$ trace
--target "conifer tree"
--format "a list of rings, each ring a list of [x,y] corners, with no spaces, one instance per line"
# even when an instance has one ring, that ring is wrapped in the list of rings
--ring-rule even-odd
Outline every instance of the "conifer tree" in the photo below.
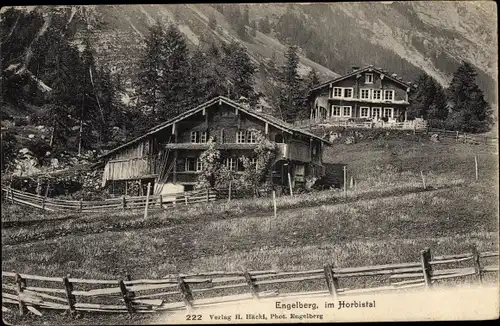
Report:
[[[152,126],[155,121],[156,113],[160,108],[166,104],[165,94],[162,93],[162,86],[166,77],[166,69],[165,64],[166,56],[164,42],[165,35],[162,26],[158,22],[149,28],[149,34],[146,40],[146,48],[145,53],[140,63],[140,69],[139,77],[140,81],[139,88],[139,99],[141,107],[150,115],[149,121],[154,120],[148,125]]]
[[[281,89],[280,94],[279,107],[282,117],[286,122],[301,117],[305,114],[305,89],[302,78],[299,76],[298,71],[299,58],[297,52],[297,47],[291,44],[288,48],[285,54],[285,61],[281,71]]]
[[[222,67],[224,70],[223,74],[226,76],[226,84],[230,89],[230,99],[238,99],[242,96],[248,99],[253,104],[255,100],[254,83],[255,66],[251,61],[247,51],[243,46],[236,42],[233,42],[227,45],[223,45],[223,52]]]
[[[165,74],[162,78],[163,82],[161,89],[166,101],[165,105],[161,109],[159,118],[163,121],[184,111],[189,109],[191,99],[185,94],[189,94],[190,89],[189,64],[189,54],[185,38],[178,29],[177,27],[171,24],[166,30],[164,44],[165,48],[165,61],[164,59]]]
[[[492,122],[491,112],[491,108],[484,98],[483,92],[476,83],[476,71],[470,63],[464,62],[457,70],[454,74],[447,91],[447,98],[451,111],[447,120],[448,124],[454,129],[469,132],[483,132],[488,130]]]
[[[442,87],[436,80],[423,72],[418,78],[416,88],[412,89],[409,97],[410,105],[408,109],[408,118],[412,119],[422,117],[435,123],[441,124],[435,121],[443,121],[447,118],[448,110],[446,103],[446,96]]]

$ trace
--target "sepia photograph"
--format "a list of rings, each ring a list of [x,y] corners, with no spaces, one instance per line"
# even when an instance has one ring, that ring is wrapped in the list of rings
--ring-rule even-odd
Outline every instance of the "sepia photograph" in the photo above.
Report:
[[[496,1],[398,1],[63,5],[8,6],[0,8],[2,319],[6,325],[105,325],[230,324],[483,320],[500,318],[499,259],[498,50],[498,14]]]

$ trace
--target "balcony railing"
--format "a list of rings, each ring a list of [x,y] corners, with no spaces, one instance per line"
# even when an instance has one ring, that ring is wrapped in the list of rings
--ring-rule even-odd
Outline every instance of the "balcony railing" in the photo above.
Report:
[[[409,105],[409,102],[405,100],[392,100],[378,99],[374,99],[355,97],[334,97],[330,96],[329,99],[332,100],[352,101],[379,104],[404,104]]]
[[[277,158],[279,160],[283,159],[286,160],[294,160],[304,162],[311,162],[311,150],[309,146],[305,144],[299,143],[276,143],[278,149]]]

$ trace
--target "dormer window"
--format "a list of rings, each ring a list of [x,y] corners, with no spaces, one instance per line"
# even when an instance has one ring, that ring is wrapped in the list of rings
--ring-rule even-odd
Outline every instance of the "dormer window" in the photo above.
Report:
[[[366,73],[365,76],[365,83],[368,84],[373,84],[373,73]]]

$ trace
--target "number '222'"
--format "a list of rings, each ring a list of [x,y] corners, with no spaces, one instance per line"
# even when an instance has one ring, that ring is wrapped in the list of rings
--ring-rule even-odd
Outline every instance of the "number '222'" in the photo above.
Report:
[[[202,320],[202,315],[186,315],[186,320]]]

